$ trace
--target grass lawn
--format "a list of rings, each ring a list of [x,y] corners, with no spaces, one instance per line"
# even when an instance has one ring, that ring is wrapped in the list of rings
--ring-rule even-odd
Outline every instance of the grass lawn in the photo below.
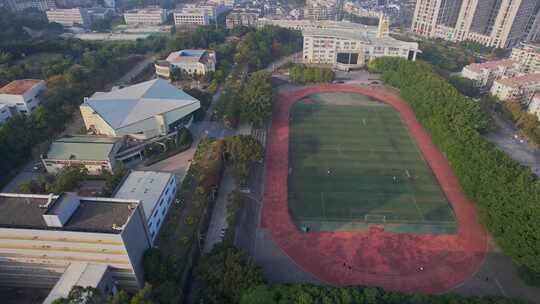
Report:
[[[288,178],[289,190],[289,211],[298,226],[307,226],[313,231],[351,230],[356,231],[366,230],[371,224],[383,224],[386,230],[396,232],[433,233],[454,233],[456,229],[454,214],[445,196],[398,112],[388,105],[370,99],[364,95],[339,93],[326,93],[311,96],[294,105],[291,113],[289,155],[290,173]]]

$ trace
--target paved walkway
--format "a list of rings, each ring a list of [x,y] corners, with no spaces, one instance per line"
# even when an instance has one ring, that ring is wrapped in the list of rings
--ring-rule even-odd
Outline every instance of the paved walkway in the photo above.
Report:
[[[228,228],[227,217],[228,194],[234,189],[234,180],[231,174],[231,168],[226,167],[222,178],[217,197],[212,213],[211,219],[205,238],[203,253],[209,253],[215,244],[221,242],[223,238],[222,234],[222,230]]]

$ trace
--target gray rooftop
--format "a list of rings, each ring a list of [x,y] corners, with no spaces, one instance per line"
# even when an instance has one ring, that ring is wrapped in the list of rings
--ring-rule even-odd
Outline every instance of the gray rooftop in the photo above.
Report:
[[[105,160],[109,160],[112,151],[114,146],[120,139],[115,137],[91,136],[81,135],[83,136],[68,136],[58,139],[52,143],[47,154],[44,158],[58,160],[93,160],[98,161]]]
[[[97,92],[85,101],[83,105],[90,107],[114,129],[121,128],[141,121],[152,117],[156,115],[163,114],[199,102],[198,100],[172,85],[168,81],[161,79],[155,79],[117,90],[109,92]]]
[[[132,199],[140,200],[143,206],[144,212],[146,217],[149,218],[152,214],[159,199],[166,187],[172,177],[171,173],[148,171],[131,171],[120,187],[119,187],[114,196],[115,198]]]
[[[136,203],[133,201],[110,200],[84,197],[80,197],[80,205],[71,216],[66,224],[62,227],[52,227],[48,226],[42,216],[48,213],[54,213],[57,207],[48,209],[43,207],[48,201],[48,195],[17,195],[0,193],[0,227],[7,228],[34,229],[63,230],[89,232],[114,233],[120,233],[121,230],[112,229],[113,226],[122,227],[127,221],[135,209]],[[55,201],[60,197],[54,196]]]

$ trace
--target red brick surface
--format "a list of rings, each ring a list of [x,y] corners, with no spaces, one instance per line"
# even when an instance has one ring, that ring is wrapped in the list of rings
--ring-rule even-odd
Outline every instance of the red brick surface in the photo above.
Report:
[[[278,109],[275,114],[269,136],[269,143],[267,147],[267,163],[262,226],[270,231],[273,239],[290,258],[307,272],[311,273],[324,282],[337,286],[356,285],[377,286],[393,290],[408,291],[420,291],[428,293],[442,293],[462,283],[473,275],[479,268],[484,258],[487,244],[487,237],[483,226],[478,222],[476,212],[472,203],[463,192],[446,159],[432,142],[428,133],[418,122],[408,104],[398,97],[379,90],[364,87],[348,85],[323,85],[307,88],[278,96]],[[288,212],[287,190],[289,129],[289,117],[291,106],[300,99],[306,96],[325,92],[347,92],[358,93],[370,96],[389,104],[399,111],[451,204],[457,217],[458,231],[457,235],[420,235],[408,233],[393,233],[385,232],[382,227],[373,225],[367,232],[318,232],[302,233],[297,229]]]

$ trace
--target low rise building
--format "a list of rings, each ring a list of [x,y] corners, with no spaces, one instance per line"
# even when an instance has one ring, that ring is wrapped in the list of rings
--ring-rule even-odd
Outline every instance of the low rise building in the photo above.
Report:
[[[482,63],[474,63],[466,66],[462,69],[461,76],[475,81],[480,88],[490,88],[495,80],[507,77],[513,77],[517,75],[521,72],[522,66],[513,60],[511,59],[503,59],[501,60],[489,61]]]
[[[106,171],[112,173],[116,170],[117,165],[116,154],[120,149],[122,145],[122,139],[115,137],[93,136],[81,135],[63,137],[54,141],[51,145],[47,153],[41,156],[42,161],[47,172],[54,174],[66,166],[81,166],[86,168],[91,175],[99,175]]]
[[[338,12],[337,6],[336,8],[337,1],[329,0],[318,0],[316,1],[307,1],[303,11],[303,18],[311,20],[335,20]]]
[[[114,284],[123,289],[134,290],[144,286],[143,254],[152,244],[145,220],[144,210],[139,200],[112,198],[81,197],[74,193],[65,193],[58,195],[40,195],[0,193],[0,285],[40,288],[52,288],[73,263],[85,263],[106,266]]]
[[[164,221],[166,215],[170,206],[175,200],[177,190],[176,177],[171,173],[147,171],[131,171],[127,177],[115,192],[114,197],[121,199],[135,199],[140,200],[146,217],[146,221],[150,234],[150,239],[154,242]]]
[[[490,91],[491,94],[497,97],[501,100],[513,100],[525,104],[529,104],[534,96],[540,89],[540,73],[533,74],[528,74],[509,78],[505,78],[494,81],[493,85]]]
[[[229,29],[239,26],[253,26],[253,27],[257,26],[257,22],[260,15],[260,12],[256,10],[240,9],[235,9],[227,15],[226,20],[226,27]]]
[[[200,8],[182,8],[184,9],[178,10],[173,13],[175,25],[208,25],[210,22],[210,18],[206,9]]]
[[[175,69],[179,69],[183,73],[191,75],[206,75],[207,73],[215,71],[216,57],[214,51],[206,50],[183,50],[170,53],[166,60],[156,61],[155,65],[156,75],[166,78],[170,78],[171,72]]]
[[[0,126],[6,122],[10,119],[12,115],[8,105],[0,103]]]
[[[511,57],[510,58],[514,61],[520,64],[522,67],[523,72],[528,73],[540,73],[540,45],[531,43],[523,43],[518,47],[512,49]]]
[[[153,8],[147,8],[145,9],[139,9],[129,10],[124,13],[124,18],[125,22],[129,25],[138,24],[155,25],[159,25],[164,23],[167,19],[167,12],[165,9]]]
[[[375,27],[365,27],[360,30],[352,30],[348,27],[341,28],[335,27],[331,29],[306,29],[302,31],[304,37],[303,50],[303,59],[305,63],[324,64],[331,65],[336,68],[347,70],[364,66],[371,60],[378,57],[387,56],[400,57],[411,60],[416,60],[416,54],[420,51],[416,42],[406,42],[395,39],[385,34],[387,30]],[[381,23],[382,27],[386,23]]]
[[[70,26],[79,25],[83,27],[89,27],[91,24],[91,18],[89,14],[87,9],[83,8],[73,8],[69,9],[55,9],[46,11],[48,22],[53,22],[58,23],[64,26]]]
[[[36,79],[21,79],[19,80],[15,80],[0,88],[0,102],[14,109],[18,112],[24,114],[28,114],[35,110],[41,104],[41,96],[46,89],[46,85],[45,81]]]
[[[208,16],[209,20],[214,20],[219,16],[229,9],[226,7],[222,5],[210,4],[203,4],[197,3],[199,4],[185,4],[182,9],[193,9],[204,10]]]
[[[190,125],[193,120],[193,113],[200,108],[200,101],[173,86],[163,79],[155,79],[109,92],[97,92],[90,97],[85,99],[80,108],[81,113],[87,130],[98,135],[114,136],[119,137],[127,135],[140,139],[147,139],[160,136],[164,136]]]

